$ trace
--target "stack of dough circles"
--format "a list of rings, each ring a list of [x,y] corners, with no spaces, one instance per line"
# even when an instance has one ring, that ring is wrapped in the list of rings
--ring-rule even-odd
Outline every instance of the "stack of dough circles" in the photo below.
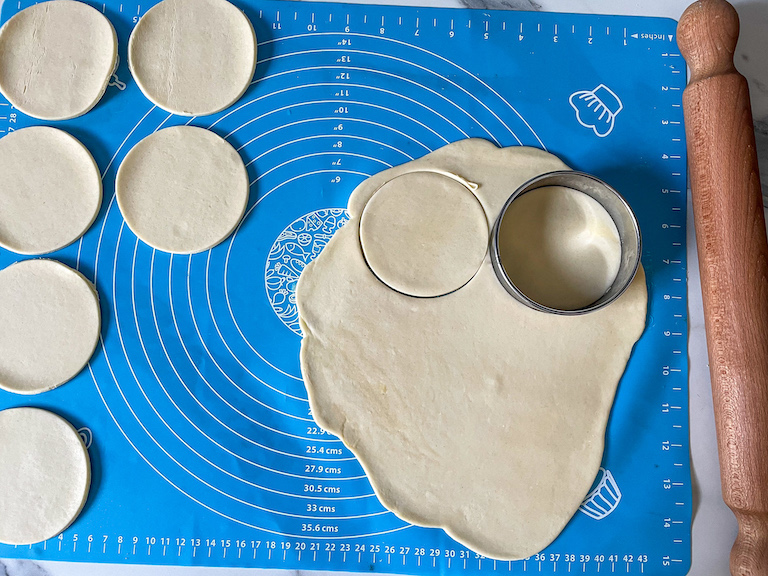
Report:
[[[90,463],[88,453],[78,433],[70,423],[57,415],[42,409],[23,407],[0,411],[0,475],[3,479],[3,488],[0,492],[0,542],[12,545],[29,545],[52,538],[67,528],[78,516],[86,501],[90,484]]]
[[[435,297],[445,295],[462,287],[474,276],[484,260],[489,240],[489,227],[486,213],[471,189],[476,186],[455,175],[440,171],[424,170],[406,173],[389,180],[378,189],[366,206],[360,221],[360,242],[366,262],[376,277],[391,288],[406,295],[418,297]]]
[[[102,197],[102,184],[98,168],[88,150],[75,138],[63,131],[49,127],[30,127],[13,132],[0,139],[0,246],[21,254],[40,255],[63,248],[79,238],[91,225],[98,213]]]
[[[130,69],[139,87],[149,100],[169,112],[187,116],[212,114],[225,109],[238,100],[249,86],[255,70],[257,48],[256,37],[250,21],[242,11],[225,0],[164,0],[148,11],[140,20],[131,34],[128,51]]]
[[[100,307],[95,289],[80,273],[56,261],[43,259],[21,261],[0,271],[0,387],[9,391],[24,394],[35,394],[52,389],[70,380],[82,370],[94,352],[100,334]]]
[[[116,183],[116,195],[119,207],[128,226],[138,237],[152,247],[162,251],[180,254],[191,254],[208,250],[226,239],[239,223],[246,209],[249,193],[249,182],[246,168],[237,151],[221,137],[205,129],[188,126],[176,126],[155,132],[138,143],[128,154],[119,168]]]
[[[77,117],[87,112],[96,105],[104,93],[117,62],[117,39],[115,31],[108,19],[95,9],[83,3],[70,0],[55,0],[34,5],[14,15],[0,30],[0,92],[19,110],[33,117],[45,120],[62,120]]]

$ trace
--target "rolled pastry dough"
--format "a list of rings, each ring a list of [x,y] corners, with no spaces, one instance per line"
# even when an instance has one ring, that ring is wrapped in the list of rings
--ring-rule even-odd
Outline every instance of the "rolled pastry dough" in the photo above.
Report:
[[[63,131],[49,127],[37,126],[14,131],[0,139],[0,246],[21,254],[41,255],[65,247],[80,237],[90,226],[98,214],[102,197],[102,182],[98,168],[88,150],[75,138]]]
[[[627,291],[607,308],[581,316],[559,316],[535,311],[516,301],[499,283],[487,255],[475,277],[459,290],[438,298],[411,298],[393,290],[372,275],[361,252],[358,228],[362,211],[377,189],[396,176],[417,169],[441,169],[480,184],[476,193],[491,226],[509,195],[521,184],[540,173],[567,168],[554,156],[532,148],[498,148],[483,140],[470,139],[454,143],[411,163],[385,171],[363,182],[349,198],[350,219],[301,275],[297,292],[302,331],[301,366],[313,414],[319,425],[340,437],[360,460],[382,504],[410,523],[444,528],[454,539],[482,554],[497,559],[521,559],[541,550],[560,533],[587,493],[600,467],[606,426],[616,389],[634,344],[644,330],[647,296],[642,269]]]
[[[247,171],[237,151],[221,137],[205,129],[188,126],[178,126],[161,130],[145,138],[130,151],[119,168],[116,181],[116,195],[119,207],[128,225],[135,234],[152,247],[168,252],[184,254],[202,252],[220,243],[234,230],[245,212],[249,194],[249,183]]]
[[[117,39],[115,31],[108,19],[98,11],[84,3],[70,0],[54,0],[33,5],[14,15],[0,30],[0,92],[19,110],[33,117],[45,120],[63,120],[83,115],[95,106],[104,93],[117,62]]]
[[[187,116],[212,114],[227,108],[241,97],[250,84],[255,70],[257,47],[255,33],[249,20],[241,10],[225,0],[164,0],[152,8],[141,18],[131,34],[128,51],[130,69],[141,90],[151,101],[169,112]]]
[[[79,435],[72,425],[57,415],[42,409],[24,407],[0,410],[0,477],[4,480],[0,496],[0,542],[13,545],[29,545],[54,537],[68,527],[80,513],[86,501],[90,484],[90,463],[88,453]]]
[[[100,311],[98,298],[94,288],[79,272],[53,260],[38,259],[19,262],[0,271],[0,388],[22,394],[35,394],[55,388],[77,375],[88,362],[98,342],[100,327]]]

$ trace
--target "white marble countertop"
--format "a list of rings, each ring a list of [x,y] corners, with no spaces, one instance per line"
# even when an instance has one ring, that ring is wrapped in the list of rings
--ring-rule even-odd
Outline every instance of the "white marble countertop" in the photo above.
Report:
[[[693,564],[690,573],[699,576],[721,576],[728,573],[728,555],[736,533],[736,521],[721,497],[713,414],[703,321],[702,302],[691,210],[688,210],[688,271],[691,449],[694,501],[693,544]],[[749,80],[764,197],[768,197],[768,62],[765,56],[768,52],[768,0],[731,0],[741,17],[742,30],[736,56],[736,65]],[[602,13],[671,17],[678,20],[689,1],[685,0],[637,0],[618,2],[611,0],[430,0],[381,0],[377,3],[458,7]],[[107,574],[114,576],[157,576],[167,574],[210,576],[221,574],[232,576],[246,573],[246,569],[201,568],[82,564],[17,560],[0,560],[0,576],[83,576]],[[259,573],[265,576],[286,576],[286,571],[248,569],[247,574]],[[347,0],[356,3],[375,3],[362,0]]]

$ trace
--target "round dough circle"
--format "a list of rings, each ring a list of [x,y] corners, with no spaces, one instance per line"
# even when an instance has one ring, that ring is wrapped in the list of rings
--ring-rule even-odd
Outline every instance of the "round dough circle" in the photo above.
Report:
[[[488,221],[483,207],[471,191],[457,179],[443,173],[431,171],[415,171],[396,177],[382,185],[368,202],[361,217],[360,228],[360,241],[365,259],[374,274],[390,288],[407,295],[419,297],[434,297],[447,294],[464,286],[477,272],[487,252],[489,234]]]
[[[164,0],[152,8],[141,18],[130,36],[128,52],[130,69],[139,87],[149,100],[169,112],[186,116],[214,114],[230,106],[242,96],[252,80],[256,64],[257,43],[255,33],[249,20],[242,11],[225,0]]]
[[[127,224],[138,237],[154,248],[171,253],[190,254],[208,250],[226,239],[239,223],[246,209],[249,192],[248,174],[241,157],[231,145],[212,132],[201,128],[186,126],[178,126],[161,130],[145,138],[130,151],[119,168],[116,183],[116,193],[118,204]]]
[[[34,394],[52,389],[75,377],[88,362],[97,345],[100,329],[100,311],[98,297],[94,288],[80,273],[56,261],[38,259],[19,262],[0,271],[0,388],[22,394]]]
[[[80,513],[86,501],[90,484],[90,463],[88,453],[78,433],[70,423],[53,413],[38,408],[22,407],[0,411],[0,472],[4,485],[0,493],[0,542],[12,545],[27,545],[43,541],[56,536],[68,527]]]
[[[98,213],[102,198],[102,184],[99,170],[89,151],[75,138],[63,131],[49,127],[36,126],[15,131],[0,139],[0,246],[21,254],[40,255],[65,247],[80,237],[92,224]]]
[[[70,0],[55,0],[34,5],[14,15],[0,30],[0,92],[17,108],[26,114],[44,120],[62,120],[80,116],[93,108],[103,95],[116,65],[117,53],[117,39],[115,31],[108,19],[95,9],[83,3]]]

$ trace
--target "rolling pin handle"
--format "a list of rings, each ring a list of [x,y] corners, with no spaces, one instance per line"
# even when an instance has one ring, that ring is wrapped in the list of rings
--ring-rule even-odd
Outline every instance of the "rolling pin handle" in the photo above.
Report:
[[[738,39],[740,26],[737,12],[729,2],[721,0],[700,0],[689,6],[681,18],[678,27],[678,45],[691,73],[690,82],[694,83],[700,80],[737,72],[732,61]]]

